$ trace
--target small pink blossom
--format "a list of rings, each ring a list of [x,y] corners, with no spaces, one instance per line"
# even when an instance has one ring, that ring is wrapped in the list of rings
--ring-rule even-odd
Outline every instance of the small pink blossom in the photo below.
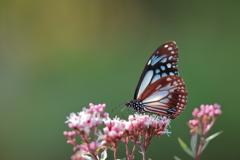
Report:
[[[199,121],[197,120],[189,120],[189,122],[188,123],[194,126],[198,125]]]
[[[136,138],[138,139],[135,138],[138,137],[144,136],[145,140],[145,148],[147,148],[150,141],[154,136],[159,136],[165,133],[169,133],[167,129],[168,124],[169,126],[170,120],[165,117],[160,118],[157,116],[153,116],[138,114],[134,114],[134,116],[129,116],[129,119],[132,121],[125,122],[126,130],[126,135],[132,139],[132,141],[136,142],[140,139]]]
[[[67,137],[74,137],[76,133],[75,131],[68,131],[70,132],[64,131],[63,134]]]
[[[216,109],[214,112],[215,115],[221,115],[222,113],[223,112],[219,109]]]
[[[103,112],[106,106],[107,105],[103,104],[93,105],[91,102],[89,105],[90,109],[83,108],[83,111],[80,112],[76,114],[77,113],[71,113],[69,117],[66,118],[69,119],[65,122],[69,125],[70,128],[79,130],[80,131],[85,132],[88,136],[90,133],[90,132],[93,128],[98,126],[102,124],[102,119],[107,117],[109,115]]]
[[[125,120],[124,122],[124,120],[120,120],[120,118],[116,117],[113,119],[108,118],[104,119],[104,122],[106,126],[103,130],[104,132],[104,136],[102,136],[102,139],[107,143],[111,144],[112,146],[116,146],[119,142],[121,139],[123,135],[125,130],[124,125]]]
[[[199,109],[197,108],[196,107],[192,113],[193,117],[196,117],[199,112]]]

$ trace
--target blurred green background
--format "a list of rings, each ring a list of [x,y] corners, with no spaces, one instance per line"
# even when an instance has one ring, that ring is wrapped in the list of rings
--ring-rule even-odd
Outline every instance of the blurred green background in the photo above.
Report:
[[[240,87],[239,83],[240,77],[239,73],[240,66],[239,62],[240,18],[240,1],[171,1],[108,1],[54,0],[50,1],[10,0],[0,2],[0,160],[28,159],[41,160],[59,159],[63,160],[68,159],[73,155],[72,145],[66,143],[66,138],[61,134],[65,130],[69,130],[65,123],[66,117],[72,112],[77,112],[90,103],[107,103],[107,111],[111,112],[111,117],[115,116],[116,112],[112,113],[111,109],[122,103],[132,99],[139,77],[148,58],[158,46],[166,41],[173,40],[177,42],[180,51],[179,68],[180,74],[186,83],[189,95],[187,107],[181,116],[171,122],[171,136],[164,135],[153,140],[147,153],[148,157],[154,160],[165,159],[173,159],[174,154],[183,159],[190,159],[186,153],[181,149],[176,138],[180,137],[189,144],[190,136],[186,122],[192,118],[191,113],[195,107],[205,104],[220,103],[224,114],[219,117],[211,132],[212,134],[223,129],[224,133],[212,141],[202,155],[202,159],[216,159],[221,160],[239,158],[239,148],[240,140],[238,136],[239,128],[239,117],[240,107],[238,102]],[[123,158],[125,154],[124,147],[120,147],[119,158]],[[140,154],[136,153],[136,159],[141,159]],[[109,150],[109,160],[111,160],[112,155]]]

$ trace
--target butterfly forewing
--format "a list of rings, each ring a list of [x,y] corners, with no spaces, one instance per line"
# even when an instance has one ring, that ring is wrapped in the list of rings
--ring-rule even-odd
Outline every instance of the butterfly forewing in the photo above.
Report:
[[[178,48],[175,42],[174,41],[170,41],[163,44],[159,47],[156,50],[149,59],[146,64],[139,81],[136,90],[135,89],[134,99],[138,99],[136,98],[151,84],[165,76],[172,75],[178,76],[177,62],[178,58]]]
[[[143,110],[146,112],[153,113],[153,114],[162,115],[170,118],[174,118],[178,116],[183,110],[186,104],[187,96],[186,86],[185,85],[182,79],[178,76],[165,76],[151,84],[146,88],[138,98],[138,100],[141,100],[143,104],[144,108]]]

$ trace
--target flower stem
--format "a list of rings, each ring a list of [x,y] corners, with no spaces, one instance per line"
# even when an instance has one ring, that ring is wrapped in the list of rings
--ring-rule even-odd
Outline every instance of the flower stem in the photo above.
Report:
[[[195,160],[199,160],[202,152],[202,149],[205,143],[205,138],[206,134],[202,134],[200,138],[201,138],[200,143],[198,149],[197,156],[196,154]]]
[[[113,150],[114,152],[114,160],[117,160],[117,156],[118,144],[115,144],[115,146]]]
[[[138,143],[141,149],[141,152],[143,156],[143,160],[146,160],[146,151],[144,146],[142,142],[142,136],[139,136],[139,140]]]
[[[135,142],[133,147],[131,155],[131,159],[133,159],[135,150],[136,148],[136,142]]]
[[[125,143],[126,152],[127,160],[131,160],[131,155],[129,155],[128,141],[128,137],[126,137],[124,141]]]

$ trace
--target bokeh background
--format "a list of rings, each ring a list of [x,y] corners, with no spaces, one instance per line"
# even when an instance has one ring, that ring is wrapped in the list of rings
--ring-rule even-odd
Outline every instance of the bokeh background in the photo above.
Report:
[[[208,1],[111,1],[55,0],[49,1],[11,0],[7,1],[0,1],[0,160],[12,160],[16,159],[23,160],[32,159],[36,160],[69,159],[74,153],[70,144],[66,144],[66,138],[61,134],[65,130],[69,130],[65,123],[66,117],[72,112],[77,112],[90,103],[106,103],[108,111],[112,117],[119,113],[110,111],[115,107],[122,103],[132,99],[139,77],[148,58],[158,46],[166,41],[173,40],[177,42],[180,51],[179,68],[180,74],[186,83],[189,95],[187,107],[181,116],[171,122],[171,136],[164,135],[160,138],[155,138],[152,142],[148,151],[148,157],[154,160],[165,159],[173,159],[174,154],[183,159],[190,159],[186,153],[181,149],[176,138],[180,137],[189,144],[190,136],[186,122],[192,118],[191,113],[193,109],[201,104],[207,104],[220,103],[224,114],[218,118],[216,125],[212,128],[211,133],[223,130],[223,134],[211,141],[202,155],[202,159],[209,160],[215,159],[222,160],[239,158],[239,146],[240,142],[239,133],[239,117],[240,65],[239,61],[240,57],[239,46],[240,38],[240,2],[232,0],[228,1],[220,1],[216,0]],[[123,145],[118,152],[119,157],[123,158],[125,154]],[[140,154],[136,153],[136,159],[141,159]],[[113,156],[109,150],[109,160]]]

